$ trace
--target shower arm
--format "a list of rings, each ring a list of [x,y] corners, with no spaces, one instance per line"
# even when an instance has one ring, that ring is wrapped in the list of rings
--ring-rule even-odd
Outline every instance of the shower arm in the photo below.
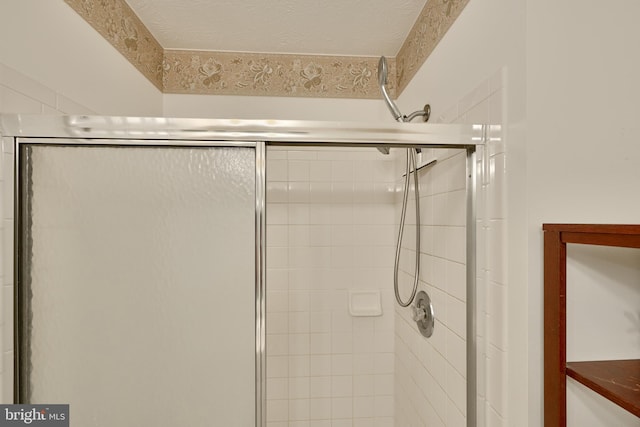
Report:
[[[418,110],[408,115],[402,115],[393,101],[389,98],[385,87],[381,85],[381,91],[392,114],[397,122],[411,122],[414,118],[419,117],[423,117],[423,121],[426,122],[429,120],[431,111],[430,105],[426,104],[422,110]],[[390,148],[387,146],[376,147],[383,154],[388,155],[390,152]],[[420,149],[416,149],[419,154]]]
[[[386,89],[386,85],[382,84],[384,85],[380,85],[381,92],[386,104],[395,120],[399,122],[410,122],[417,117],[422,117],[424,122],[428,121],[430,117],[431,111],[430,105],[426,104],[422,110],[418,110],[413,112],[408,115],[403,115],[395,103],[390,97]]]
[[[429,120],[431,112],[431,108],[429,104],[426,104],[422,110],[418,110],[408,115],[403,116],[403,122],[409,122],[413,120],[414,118],[418,117],[422,117],[424,122],[426,122]]]

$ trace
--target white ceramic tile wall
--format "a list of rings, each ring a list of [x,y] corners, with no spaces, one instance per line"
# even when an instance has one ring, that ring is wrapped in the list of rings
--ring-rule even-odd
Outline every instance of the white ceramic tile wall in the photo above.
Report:
[[[16,71],[0,63],[0,113],[41,114],[95,114],[95,112],[31,79]]]
[[[270,148],[267,154],[267,416],[269,427],[296,426],[393,426],[394,393],[394,315],[391,282],[394,252],[395,212],[395,174],[393,157],[384,156],[374,149],[359,150],[335,149],[286,150]],[[383,315],[378,317],[351,317],[348,310],[349,290],[381,290]]]
[[[466,416],[466,359],[465,302],[466,298],[465,261],[465,153],[441,150],[432,153],[439,162],[428,171],[420,173],[422,219],[422,267],[420,287],[431,295],[437,320],[434,335],[428,340],[419,335],[407,309],[396,308],[396,427],[417,426],[464,427]],[[506,318],[506,215],[505,191],[506,155],[502,127],[502,110],[504,93],[503,72],[499,71],[433,121],[442,123],[490,124],[487,145],[477,152],[478,180],[477,219],[478,359],[478,426],[506,426],[506,365],[507,361]],[[412,272],[410,251],[406,251],[403,269]],[[405,248],[414,244],[408,233]],[[405,274],[403,284],[407,288],[410,275]]]
[[[2,357],[1,372],[0,403],[12,403],[13,389],[13,266],[12,262],[13,246],[13,157],[13,142],[11,138],[2,138],[1,162],[2,166],[2,192],[0,196],[0,205],[2,205],[2,225],[0,229],[2,244],[2,261],[0,265],[0,276],[2,284],[1,305],[2,313],[0,317],[2,337],[0,353]]]
[[[11,403],[13,394],[13,245],[13,168],[14,164],[13,143],[12,139],[4,137],[2,141],[2,149],[0,153],[2,188],[0,196],[0,201],[2,216],[2,225],[0,229],[2,244],[2,261],[0,265],[0,275],[2,282],[0,328],[2,334],[0,354],[2,355],[1,372],[0,402]],[[0,113],[33,114],[90,114],[95,113],[87,108],[8,67],[0,63]]]
[[[465,242],[465,153],[454,150],[424,153],[440,160],[431,170],[421,173],[422,202],[422,288],[428,290],[436,308],[436,335],[427,341],[418,334],[407,310],[396,310],[390,290],[393,246],[399,208],[398,177],[391,162],[378,163],[380,159],[374,152],[374,166],[380,164],[382,171],[365,162],[352,163],[355,153],[276,151],[269,152],[268,257],[269,338],[268,405],[270,427],[309,425],[323,425],[464,426],[466,418]],[[501,127],[503,88],[500,71],[453,107],[438,122],[491,123],[488,146],[478,153],[479,186],[478,203],[478,299],[479,305],[479,426],[506,425],[505,391],[506,339],[504,316],[506,295],[504,230],[507,218],[504,197],[506,158]],[[375,361],[371,357],[372,326],[336,319],[335,311],[345,311],[344,288],[362,286],[351,269],[359,269],[375,258],[371,245],[382,245],[388,252],[377,256],[390,271],[378,286],[386,292],[389,308],[397,312],[391,324],[396,338],[383,342],[381,350],[392,352],[390,372],[384,377],[388,388],[395,391],[393,399],[375,399]],[[406,288],[412,266],[411,248],[414,240],[410,214],[402,260],[401,284]],[[319,297],[333,311],[310,308],[311,300]],[[370,183],[380,173],[392,177],[381,183]],[[386,232],[380,233],[374,217],[379,215]],[[395,168],[401,167],[402,154],[398,153]],[[383,209],[372,204],[373,200],[383,203]],[[389,415],[378,420],[369,415]],[[366,223],[358,226],[355,217]],[[322,283],[331,283],[329,292]]]
[[[436,316],[436,323],[433,336],[428,339],[421,336],[411,318],[411,309],[396,307],[396,415],[395,426],[461,426],[465,424],[466,402],[466,284],[466,226],[466,153],[459,150],[434,150],[428,154],[439,159],[435,165],[419,173],[421,192],[421,278],[419,289],[424,290],[430,295]],[[411,202],[407,222],[412,225],[407,229],[402,257],[402,294],[408,296],[412,282],[411,275],[413,271],[415,222]]]
[[[468,108],[459,107],[460,117],[458,121],[465,123],[488,123],[487,144],[478,154],[479,183],[477,229],[478,238],[477,247],[478,254],[477,275],[479,316],[478,321],[478,357],[479,375],[478,392],[479,426],[508,426],[506,400],[507,402],[507,338],[506,305],[508,288],[507,283],[507,252],[506,229],[507,225],[506,190],[507,156],[503,130],[503,108],[505,96],[504,71],[500,70],[484,82],[471,94],[464,99],[473,99],[473,102],[462,101]]]

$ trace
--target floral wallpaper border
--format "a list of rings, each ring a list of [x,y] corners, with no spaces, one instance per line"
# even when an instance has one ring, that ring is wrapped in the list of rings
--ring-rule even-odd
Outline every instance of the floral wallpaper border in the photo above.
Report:
[[[163,91],[162,80],[162,62],[164,54],[163,48],[124,0],[63,0],[111,44],[152,83],[160,90]]]
[[[396,57],[397,81],[398,94],[402,92],[421,66],[429,56],[468,3],[470,0],[428,0],[402,46]]]
[[[149,80],[164,93],[181,94],[204,94],[372,99],[380,98],[377,82],[377,57],[273,54],[206,51],[164,50],[124,0],[63,0],[71,7],[121,53]],[[396,58],[389,58],[389,90],[392,97],[401,92],[415,74],[470,0],[428,0]]]
[[[166,50],[163,67],[164,73],[164,93],[193,94],[210,94],[266,96],[319,97],[338,98],[378,98],[380,94],[377,82],[377,57],[322,56],[196,51]],[[389,70],[395,73],[395,61]]]

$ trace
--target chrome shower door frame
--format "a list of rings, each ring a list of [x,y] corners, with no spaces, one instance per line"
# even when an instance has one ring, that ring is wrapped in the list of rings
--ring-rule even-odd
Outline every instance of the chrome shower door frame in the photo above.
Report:
[[[27,304],[28,292],[24,283],[26,247],[22,230],[28,215],[23,206],[24,193],[28,187],[28,173],[24,170],[29,161],[25,157],[25,147],[41,145],[52,146],[179,148],[211,148],[234,147],[253,148],[255,155],[255,300],[255,426],[260,427],[266,426],[266,334],[265,330],[266,306],[266,261],[265,257],[266,207],[266,150],[265,143],[261,141],[213,141],[137,139],[87,139],[35,137],[14,137],[14,146],[14,308],[14,404],[27,403],[28,372],[27,325]]]
[[[478,358],[477,327],[478,320],[477,297],[477,285],[476,281],[477,273],[477,197],[477,162],[476,147],[467,147],[466,152],[466,207],[467,211],[466,220],[466,341],[467,363],[466,367],[467,373],[466,377],[467,395],[466,409],[467,419],[467,427],[478,427],[478,367],[477,362]]]
[[[227,146],[235,144],[251,144],[256,147],[256,243],[255,254],[256,268],[255,311],[256,355],[255,362],[256,384],[256,427],[266,427],[266,334],[265,327],[266,305],[266,247],[265,243],[266,221],[266,146],[318,147],[433,148],[466,150],[467,159],[466,178],[466,268],[467,290],[466,318],[467,386],[467,427],[478,426],[477,397],[477,319],[476,260],[477,243],[476,230],[476,203],[477,183],[476,148],[486,143],[485,125],[450,125],[440,124],[329,122],[278,120],[181,119],[142,117],[58,116],[0,115],[0,133],[7,137],[16,137],[16,172],[20,163],[18,145],[25,142],[44,141],[56,144],[56,138],[75,140],[79,144],[94,144],[113,145],[115,141],[134,141],[129,145],[190,146]],[[16,204],[15,220],[16,240],[19,235],[20,213]],[[15,274],[18,275],[19,246],[15,244]],[[15,175],[15,198],[20,194],[20,176]],[[16,336],[16,368],[19,367],[19,348]]]

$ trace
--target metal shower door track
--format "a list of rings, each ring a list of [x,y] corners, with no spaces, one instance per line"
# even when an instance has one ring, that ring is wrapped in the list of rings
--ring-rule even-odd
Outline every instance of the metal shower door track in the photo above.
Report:
[[[263,141],[271,145],[324,146],[331,145],[335,146],[404,147],[418,146],[428,148],[471,148],[484,143],[482,125],[425,124],[411,123],[390,123],[386,124],[351,122],[271,120],[176,119],[172,118],[79,116],[9,115],[0,115],[0,132],[6,136],[87,139],[120,139],[193,141],[194,144],[205,144],[209,141]]]

